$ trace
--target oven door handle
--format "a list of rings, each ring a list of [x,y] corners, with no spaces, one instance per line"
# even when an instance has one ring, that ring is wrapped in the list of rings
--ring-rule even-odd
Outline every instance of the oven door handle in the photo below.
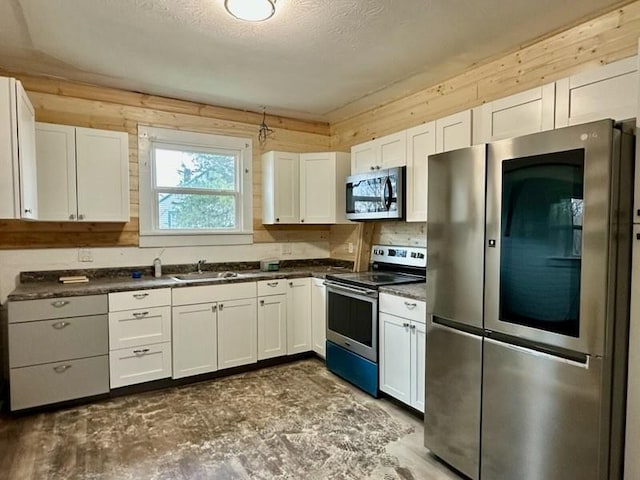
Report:
[[[325,286],[334,290],[341,292],[359,295],[364,295],[373,298],[378,298],[378,290],[373,290],[351,286],[347,286],[334,282],[326,280],[324,283]]]

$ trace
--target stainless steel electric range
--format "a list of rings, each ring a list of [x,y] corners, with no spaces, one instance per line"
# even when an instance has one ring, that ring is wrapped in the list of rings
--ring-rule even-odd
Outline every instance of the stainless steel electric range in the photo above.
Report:
[[[425,281],[426,273],[426,249],[418,247],[373,245],[372,249],[370,271],[358,273],[328,274],[326,278],[327,296],[327,337],[326,360],[328,369],[334,373],[349,381],[374,397],[378,397],[378,289],[382,286],[421,282]]]

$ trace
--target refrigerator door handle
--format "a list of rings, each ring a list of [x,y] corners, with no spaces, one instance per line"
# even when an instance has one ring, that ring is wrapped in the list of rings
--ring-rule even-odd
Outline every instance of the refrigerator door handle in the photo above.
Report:
[[[485,337],[486,342],[516,351],[546,359],[560,363],[570,365],[587,370],[589,370],[590,364],[590,357],[585,355],[585,362],[582,362],[547,353],[532,349],[511,344]]]
[[[450,321],[442,317],[438,317],[437,315],[432,315],[432,319],[431,321],[433,325],[437,326],[437,328],[441,328],[454,333],[468,337],[475,338],[483,336],[481,332],[475,333],[468,331],[462,330],[466,326],[461,325],[457,328],[452,326]]]

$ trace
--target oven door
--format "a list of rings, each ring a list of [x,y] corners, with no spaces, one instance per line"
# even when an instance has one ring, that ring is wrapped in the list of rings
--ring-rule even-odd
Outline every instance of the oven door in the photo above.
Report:
[[[346,217],[351,220],[394,219],[400,219],[404,217],[403,187],[404,179],[404,167],[399,167],[375,172],[349,176],[346,181]]]
[[[335,282],[326,281],[327,291],[327,340],[343,347],[377,364],[378,327],[378,291],[340,284]]]

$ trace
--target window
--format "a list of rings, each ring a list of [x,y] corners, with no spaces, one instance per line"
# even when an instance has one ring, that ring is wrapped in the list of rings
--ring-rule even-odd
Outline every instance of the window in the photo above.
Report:
[[[252,200],[251,183],[251,140],[240,138],[147,127],[140,126],[139,131],[140,177],[140,246],[205,245],[251,243]]]

